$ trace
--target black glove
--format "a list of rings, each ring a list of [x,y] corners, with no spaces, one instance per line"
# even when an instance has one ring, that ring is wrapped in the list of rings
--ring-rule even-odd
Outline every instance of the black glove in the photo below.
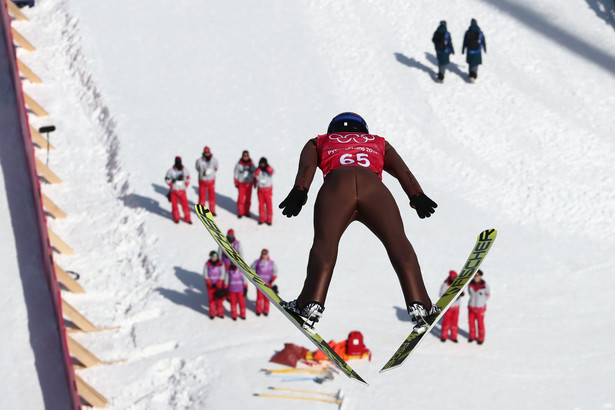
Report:
[[[423,193],[410,197],[410,206],[415,209],[418,215],[421,219],[426,217],[430,217],[435,211],[437,204],[428,197]]]
[[[248,288],[244,288],[243,295],[246,296],[247,296]]]
[[[273,293],[277,294],[279,293],[278,286],[276,285],[274,285],[270,288],[275,292]]]
[[[214,293],[214,298],[217,299],[224,299],[227,295],[227,290],[224,288],[218,288],[220,289],[216,289]]]
[[[280,203],[279,207],[282,211],[283,215],[288,216],[286,217],[296,216],[301,212],[302,207],[307,201],[307,190],[301,190],[296,185],[290,192],[284,201]]]

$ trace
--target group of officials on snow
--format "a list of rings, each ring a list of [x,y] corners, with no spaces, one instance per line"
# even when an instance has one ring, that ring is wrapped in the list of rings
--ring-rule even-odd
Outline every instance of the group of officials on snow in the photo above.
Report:
[[[245,277],[237,267],[224,253],[221,248],[216,251],[211,251],[203,269],[203,275],[207,289],[207,295],[209,299],[209,318],[224,318],[224,310],[223,301],[228,300],[231,307],[231,316],[234,320],[246,318],[246,296],[248,292],[248,283]],[[268,249],[262,249],[259,258],[252,263],[251,268],[271,287],[278,276],[278,267],[270,257]],[[257,290],[256,299],[256,316],[269,315],[269,301],[262,292]],[[243,253],[240,242],[235,237],[235,230],[229,229],[226,237],[239,254]]]
[[[231,317],[234,321],[238,318],[246,320],[246,300],[248,285],[246,278],[227,255],[219,247],[218,251],[211,251],[203,270],[209,302],[209,313],[210,319],[219,318],[224,318],[224,312],[223,301],[228,300],[230,304]],[[276,289],[273,283],[276,279],[278,272],[277,265],[270,258],[268,249],[262,249],[259,258],[252,263],[251,268],[270,286]],[[257,295],[255,311],[257,316],[269,314],[270,303],[263,293],[257,290]],[[237,252],[243,256],[243,250],[240,242],[235,236],[234,230],[230,229],[227,233],[227,238]]]
[[[234,185],[238,189],[237,210],[237,217],[250,216],[252,189],[256,187],[259,205],[259,224],[272,225],[273,212],[272,203],[273,181],[272,177],[274,170],[269,164],[267,158],[263,157],[258,161],[258,167],[254,165],[248,151],[244,150],[234,169]],[[172,218],[176,224],[181,220],[179,206],[184,214],[184,222],[191,224],[191,216],[186,191],[190,184],[190,174],[187,168],[183,165],[181,156],[177,156],[172,168],[167,171],[165,181],[170,189],[168,197],[172,205]],[[216,197],[215,190],[216,176],[219,166],[218,159],[214,157],[210,148],[205,146],[201,157],[196,160],[195,167],[198,174],[198,204],[205,206],[206,201],[212,214],[216,217]]]

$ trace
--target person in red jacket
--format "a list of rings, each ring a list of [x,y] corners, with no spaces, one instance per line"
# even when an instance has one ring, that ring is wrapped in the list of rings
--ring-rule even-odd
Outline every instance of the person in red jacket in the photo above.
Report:
[[[442,320],[441,341],[444,342],[448,339],[450,330],[450,340],[457,343],[458,329],[458,322],[461,298],[465,294],[463,293],[453,303],[449,309],[444,315]],[[454,270],[449,271],[449,275],[442,285],[440,291],[440,296],[442,296],[454,281],[458,275]]]
[[[255,167],[251,159],[248,151],[244,150],[240,159],[234,169],[234,182],[235,186],[238,190],[237,213],[238,218],[245,216],[250,216],[251,197],[254,184],[254,177]]]

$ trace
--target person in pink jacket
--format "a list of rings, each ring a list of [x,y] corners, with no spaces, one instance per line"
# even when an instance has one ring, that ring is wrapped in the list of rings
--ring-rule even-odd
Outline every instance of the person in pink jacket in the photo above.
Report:
[[[253,262],[251,267],[270,287],[277,277],[277,267],[273,260],[270,259],[269,252],[267,249],[262,249],[260,258]],[[255,313],[259,317],[261,313],[267,316],[269,312],[270,301],[263,293],[257,290],[257,296]]]
[[[226,237],[228,241],[239,254],[243,258],[243,249],[240,241],[236,239],[235,233],[234,229],[228,229]],[[218,247],[218,254],[221,255],[221,259],[224,265],[227,271],[232,263],[232,260],[224,253],[222,247]]]
[[[245,297],[247,293],[248,284],[245,277],[235,264],[231,264],[229,268],[226,272],[225,281],[225,285],[228,292],[228,296],[231,306],[231,316],[234,321],[238,318],[237,306],[239,306],[239,317],[244,320],[246,319],[246,302]]]
[[[490,296],[490,289],[486,282],[483,279],[483,272],[479,269],[468,287],[469,297],[468,311],[469,325],[469,331],[470,333],[468,342],[473,342],[475,339],[479,345],[483,343],[485,339],[485,334],[484,317],[487,307],[487,301]]]
[[[220,297],[216,298],[216,293],[225,288],[224,279],[224,266],[216,251],[210,251],[209,258],[204,267],[203,274],[206,284],[209,301],[210,320],[215,317],[224,318],[223,299]]]
[[[443,317],[442,322],[441,337],[441,341],[444,342],[449,338],[449,330],[450,332],[450,340],[457,343],[458,329],[458,322],[461,298],[465,294],[463,293],[456,299]],[[448,276],[443,283],[440,290],[440,296],[442,296],[457,277],[459,275],[454,270],[450,270]]]
[[[272,194],[273,186],[272,177],[274,170],[268,163],[267,158],[263,157],[259,161],[259,165],[254,174],[255,178],[255,182],[254,183],[257,189],[257,193],[259,204],[259,225],[265,223],[268,225],[272,224],[273,211],[272,204]]]

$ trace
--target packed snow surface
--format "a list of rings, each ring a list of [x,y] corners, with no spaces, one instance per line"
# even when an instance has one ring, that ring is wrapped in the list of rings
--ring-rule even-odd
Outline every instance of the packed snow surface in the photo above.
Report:
[[[78,372],[109,400],[112,409],[333,408],[334,404],[253,396],[272,386],[345,393],[345,408],[517,409],[522,408],[594,409],[615,407],[612,379],[615,369],[614,268],[615,143],[612,136],[615,99],[615,36],[612,1],[461,0],[453,3],[392,1],[199,1],[41,0],[25,11],[31,21],[14,21],[14,26],[38,47],[34,54],[18,48],[18,56],[44,80],[43,86],[24,82],[24,89],[52,114],[46,119],[30,117],[35,127],[54,123],[49,164],[65,183],[42,188],[69,216],[64,220],[48,220],[51,228],[74,247],[74,256],[55,255],[60,266],[79,273],[86,295],[64,293],[64,298],[105,331],[73,336],[107,364]],[[209,320],[202,270],[209,252],[217,246],[193,214],[194,225],[172,223],[163,177],[177,155],[182,156],[194,179],[187,195],[192,205],[197,201],[195,162],[207,144],[219,160],[217,221],[223,230],[234,228],[250,264],[267,247],[280,270],[278,282],[282,298],[293,299],[301,289],[312,236],[312,207],[323,176],[317,175],[302,214],[289,220],[276,211],[272,227],[236,217],[236,192],[231,171],[245,148],[256,162],[264,155],[274,169],[274,203],[279,204],[293,185],[300,150],[308,139],[325,132],[331,117],[344,110],[362,113],[372,132],[383,136],[398,150],[438,208],[432,218],[419,220],[395,179],[383,177],[398,201],[408,236],[416,250],[428,290],[434,300],[450,269],[460,270],[480,230],[497,227],[499,236],[482,268],[493,293],[486,316],[487,338],[482,346],[467,343],[467,299],[462,300],[460,344],[442,343],[434,332],[399,370],[378,372],[411,330],[399,285],[382,244],[362,225],[354,223],[345,233],[319,333],[328,339],[343,340],[351,330],[360,330],[374,358],[350,363],[370,384],[366,387],[340,376],[323,384],[269,377],[260,369],[281,367],[267,361],[287,343],[314,347],[276,311],[265,318],[254,315],[255,289],[250,287],[247,321]],[[476,18],[486,37],[488,47],[475,84],[469,84],[461,40],[471,18]],[[430,35],[445,18],[456,49],[443,84],[435,81],[437,65]],[[38,158],[45,160],[48,152],[37,149]],[[258,213],[255,195],[251,212]]]

